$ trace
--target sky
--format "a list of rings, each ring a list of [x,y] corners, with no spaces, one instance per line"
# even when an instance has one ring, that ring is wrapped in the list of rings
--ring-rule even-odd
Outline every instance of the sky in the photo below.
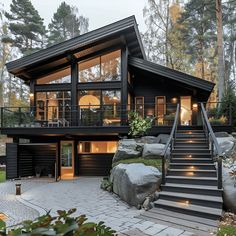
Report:
[[[133,15],[135,15],[137,21],[139,26],[140,31],[144,32],[146,28],[143,17],[143,9],[148,0],[64,0],[67,4],[75,6],[79,8],[79,14],[89,18],[89,30],[93,30],[126,17]],[[41,17],[44,18],[46,26],[49,23],[53,15],[56,11],[58,7],[63,0],[30,0],[34,6],[38,11]],[[4,4],[4,9],[8,11],[10,7],[12,0],[0,0],[0,3]]]

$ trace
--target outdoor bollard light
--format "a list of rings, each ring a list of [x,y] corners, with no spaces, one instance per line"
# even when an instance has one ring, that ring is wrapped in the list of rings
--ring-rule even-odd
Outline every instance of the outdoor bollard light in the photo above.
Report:
[[[21,184],[15,184],[16,188],[16,195],[21,195]]]

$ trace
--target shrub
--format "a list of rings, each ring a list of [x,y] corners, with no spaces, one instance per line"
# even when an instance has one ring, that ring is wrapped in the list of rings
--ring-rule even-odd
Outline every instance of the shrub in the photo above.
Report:
[[[86,222],[87,220],[86,216],[82,215],[77,217],[70,216],[75,213],[76,209],[70,209],[69,211],[61,210],[57,211],[58,215],[54,217],[50,215],[50,211],[45,215],[40,217],[33,221],[30,220],[24,221],[18,225],[16,225],[14,229],[11,228],[6,234],[6,228],[4,222],[0,220],[0,231],[1,229],[0,235],[16,236],[21,235],[28,235],[26,236],[35,235],[39,236],[48,235],[56,235],[79,236],[111,236],[116,235],[116,232],[109,227],[105,227],[104,222],[94,223],[90,222]]]
[[[129,124],[130,128],[129,135],[133,136],[133,137],[137,136],[141,136],[146,134],[147,130],[151,128],[153,123],[154,117],[149,117],[143,118],[136,112],[130,112],[129,115]]]
[[[106,191],[111,192],[112,192],[113,188],[112,182],[110,182],[109,178],[103,178],[103,179],[101,183],[100,188]]]
[[[217,236],[235,236],[236,234],[236,228],[235,226],[223,225],[225,226],[220,226],[219,230],[218,231]]]

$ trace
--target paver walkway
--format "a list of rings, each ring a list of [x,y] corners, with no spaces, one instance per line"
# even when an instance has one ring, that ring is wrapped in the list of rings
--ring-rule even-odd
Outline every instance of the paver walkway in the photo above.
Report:
[[[116,196],[100,189],[101,178],[81,178],[77,179],[77,180],[53,182],[47,180],[39,179],[23,180],[18,182],[22,183],[22,194],[20,198],[15,196],[15,182],[8,181],[0,185],[0,212],[4,212],[9,216],[8,225],[14,224],[26,219],[33,219],[39,215],[49,210],[54,214],[59,209],[63,209],[67,210],[71,208],[77,208],[76,214],[86,214],[89,220],[97,222],[100,221],[104,221],[106,225],[116,230],[121,235],[139,235],[176,236],[180,236],[194,235],[181,229],[179,229],[136,218],[143,211],[129,206],[123,202]]]

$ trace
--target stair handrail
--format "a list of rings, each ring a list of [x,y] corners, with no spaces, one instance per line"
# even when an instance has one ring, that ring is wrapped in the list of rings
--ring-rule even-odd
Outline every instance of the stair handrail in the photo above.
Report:
[[[214,155],[214,146],[215,148],[215,154],[217,161],[217,169],[218,185],[218,189],[222,189],[222,163],[223,153],[221,148],[219,145],[210,123],[204,106],[203,103],[200,103],[201,107],[201,113],[203,125],[203,128],[205,132],[207,138],[209,142],[209,146],[211,151],[212,158]]]
[[[177,104],[175,117],[171,132],[167,142],[161,154],[162,160],[162,184],[165,184],[166,178],[165,179],[166,173],[166,160],[167,151],[170,145],[170,150],[172,151],[174,141],[176,136],[176,132],[178,124],[179,118],[180,109],[180,105],[178,104]]]

